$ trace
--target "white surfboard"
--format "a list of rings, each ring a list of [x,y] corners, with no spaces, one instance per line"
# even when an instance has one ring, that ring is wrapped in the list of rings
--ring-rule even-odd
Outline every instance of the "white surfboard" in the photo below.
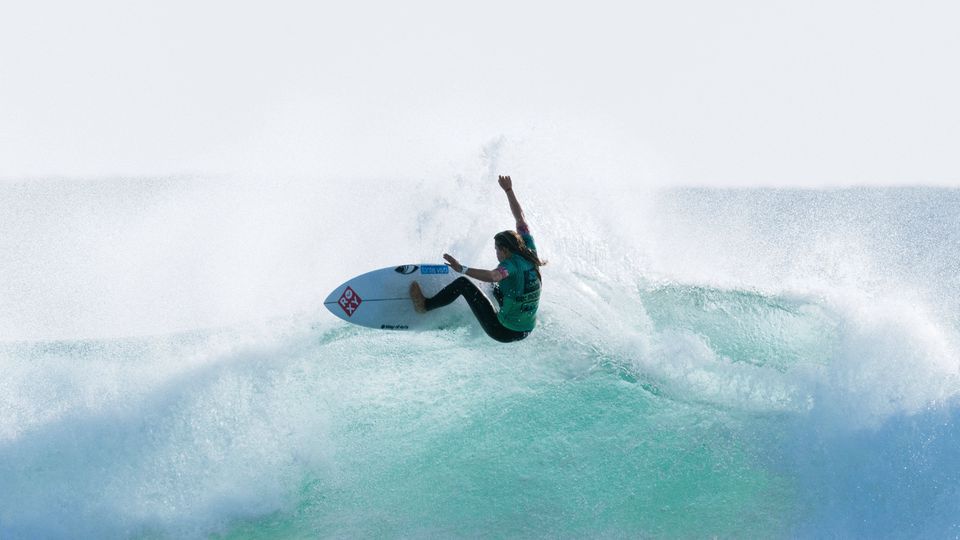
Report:
[[[372,328],[392,330],[422,330],[442,328],[463,315],[469,308],[465,302],[459,300],[449,306],[422,314],[415,312],[409,293],[410,284],[416,280],[427,297],[433,296],[445,286],[460,276],[445,265],[423,264],[419,265],[404,265],[379,269],[354,277],[338,287],[325,299],[324,304],[332,314],[350,323]]]

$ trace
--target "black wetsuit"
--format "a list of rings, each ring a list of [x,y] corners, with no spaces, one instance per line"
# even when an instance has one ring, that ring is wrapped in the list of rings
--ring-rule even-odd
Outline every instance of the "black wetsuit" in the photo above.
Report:
[[[521,332],[509,329],[502,325],[492,304],[483,292],[469,279],[465,277],[460,277],[448,285],[433,297],[426,299],[425,306],[428,311],[434,309],[445,306],[453,302],[457,297],[462,296],[466,299],[472,311],[486,333],[492,338],[500,342],[511,342],[521,340],[528,336],[530,332]]]

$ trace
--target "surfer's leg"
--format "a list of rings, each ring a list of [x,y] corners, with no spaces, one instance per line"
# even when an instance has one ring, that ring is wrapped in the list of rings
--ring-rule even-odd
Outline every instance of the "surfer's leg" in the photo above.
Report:
[[[467,299],[468,303],[472,303],[469,297],[474,291],[482,296],[482,292],[470,280],[465,277],[460,277],[453,281],[432,297],[425,299],[425,307],[427,311],[446,306],[456,300],[459,296],[463,296]],[[492,306],[490,308],[492,312]]]
[[[493,305],[483,292],[471,281],[464,277],[460,277],[443,289],[435,297],[425,299],[425,306],[428,311],[434,309],[448,305],[460,296],[464,297],[481,326],[490,337],[501,342],[510,342],[525,338],[527,332],[518,332],[505,328],[499,321]]]
[[[510,342],[517,341],[526,337],[529,332],[517,332],[504,327],[500,322],[496,312],[493,307],[490,301],[478,288],[474,286],[473,291],[464,295],[474,314],[481,326],[488,335],[497,341],[505,343]]]

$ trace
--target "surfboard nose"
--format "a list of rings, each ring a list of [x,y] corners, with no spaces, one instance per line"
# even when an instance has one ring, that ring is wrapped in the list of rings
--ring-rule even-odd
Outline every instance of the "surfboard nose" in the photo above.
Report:
[[[350,279],[333,290],[324,301],[325,306],[331,314],[349,323],[379,329],[418,329],[435,328],[447,324],[447,320],[465,311],[463,305],[440,312],[418,313],[410,294],[410,286],[415,280],[422,288],[422,293],[428,296],[436,293],[456,278],[449,266],[442,264],[405,264],[375,270]]]

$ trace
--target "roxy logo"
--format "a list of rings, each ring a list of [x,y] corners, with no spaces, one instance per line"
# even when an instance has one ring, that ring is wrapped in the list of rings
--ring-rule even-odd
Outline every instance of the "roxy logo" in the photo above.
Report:
[[[360,305],[362,300],[354,290],[348,286],[342,294],[338,302],[341,307],[346,313],[348,316],[352,316]]]

